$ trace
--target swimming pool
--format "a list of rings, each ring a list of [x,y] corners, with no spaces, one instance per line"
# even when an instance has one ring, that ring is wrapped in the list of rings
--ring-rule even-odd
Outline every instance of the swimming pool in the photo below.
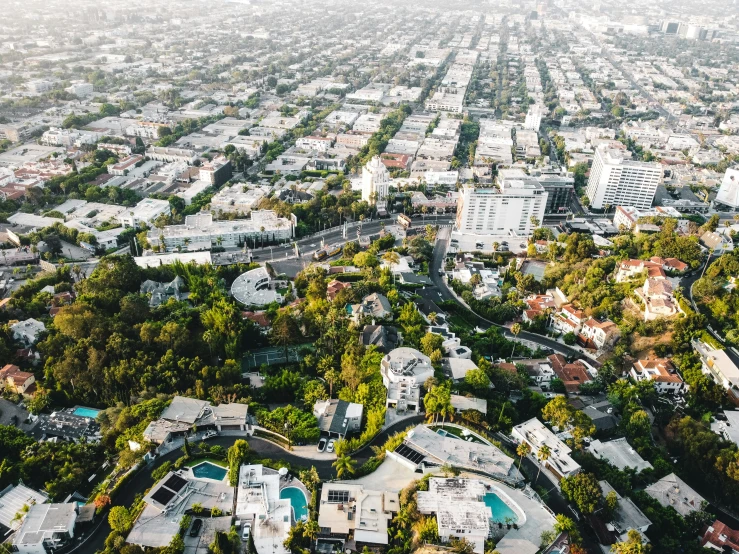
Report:
[[[100,412],[100,410],[84,407],[78,406],[73,410],[73,415],[95,419]]]
[[[190,468],[194,476],[198,478],[204,478],[222,481],[225,477],[228,469],[206,461]]]
[[[296,521],[306,520],[308,515],[307,499],[304,493],[301,489],[294,487],[286,487],[281,490],[279,495],[281,499],[289,499],[291,503]]]
[[[450,433],[443,429],[438,429],[437,428],[436,433],[440,435],[440,436],[447,437],[454,439],[462,440],[461,438],[451,433]]]
[[[518,521],[518,518],[515,512],[495,493],[488,493],[484,495],[484,501],[485,505],[491,508],[492,514],[492,520],[497,523],[513,523]]]

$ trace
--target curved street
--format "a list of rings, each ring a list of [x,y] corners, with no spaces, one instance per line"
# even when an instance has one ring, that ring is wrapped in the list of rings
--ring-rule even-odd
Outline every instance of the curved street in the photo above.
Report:
[[[541,346],[566,355],[577,357],[581,356],[581,352],[557,341],[541,335],[522,330],[516,338],[506,326],[492,322],[473,312],[461,303],[449,289],[439,273],[443,263],[450,235],[437,238],[434,250],[432,263],[430,269],[430,278],[444,300],[450,300],[474,314],[477,319],[479,327],[486,329],[493,327],[497,327],[503,330],[504,335],[508,340],[523,339],[535,343]],[[599,366],[594,360],[588,359],[589,363]],[[444,230],[440,229],[440,235]]]

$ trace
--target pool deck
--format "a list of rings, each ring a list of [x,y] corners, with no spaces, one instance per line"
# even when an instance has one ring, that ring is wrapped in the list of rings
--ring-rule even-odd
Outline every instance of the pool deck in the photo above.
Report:
[[[527,495],[528,489],[514,489],[502,483],[473,474],[462,472],[459,477],[481,480],[492,487],[492,491],[517,514],[519,529],[509,529],[504,524],[502,529],[494,527],[493,532],[503,537],[497,540],[496,549],[500,554],[528,554],[538,552],[542,531],[554,529],[555,520],[554,516],[547,507],[539,502],[536,497]]]

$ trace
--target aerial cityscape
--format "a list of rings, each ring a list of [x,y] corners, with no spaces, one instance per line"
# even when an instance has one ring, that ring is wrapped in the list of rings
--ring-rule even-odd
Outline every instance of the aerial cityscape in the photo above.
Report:
[[[351,0],[3,0],[0,12],[0,554],[697,554],[707,550],[739,554],[739,245],[739,90],[739,3],[735,0],[589,2],[582,0],[381,0],[372,4]]]

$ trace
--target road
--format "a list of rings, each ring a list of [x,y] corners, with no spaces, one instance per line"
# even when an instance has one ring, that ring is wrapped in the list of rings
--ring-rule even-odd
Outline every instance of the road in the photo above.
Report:
[[[335,476],[331,460],[315,460],[299,456],[285,450],[279,445],[257,437],[250,437],[248,442],[252,452],[256,453],[259,458],[267,458],[287,462],[293,468],[307,468],[314,466],[322,480],[329,480]],[[113,506],[131,507],[137,495],[142,494],[153,485],[152,471],[167,461],[173,462],[182,455],[182,451],[177,449],[160,457],[144,468],[125,485],[113,502]],[[420,415],[397,423],[378,434],[369,444],[352,456],[358,467],[365,463],[373,454],[371,446],[384,444],[390,435],[423,421],[423,416]],[[73,551],[80,554],[92,554],[105,548],[105,540],[111,531],[106,513],[98,527],[94,528],[83,544]],[[210,445],[218,445],[227,449],[237,440],[245,438],[241,436],[220,436],[208,441]]]
[[[522,330],[516,338],[506,326],[494,323],[476,314],[479,327],[486,329],[494,326],[502,329],[505,337],[510,340],[520,339],[530,341],[539,345],[544,348],[548,348],[569,356],[580,357],[582,352],[547,337]],[[450,300],[467,309],[453,294],[449,289],[439,273],[443,263],[450,235],[449,229],[441,229],[434,249],[433,258],[430,270],[430,278],[444,300]],[[600,366],[592,360],[588,360],[592,365]]]

